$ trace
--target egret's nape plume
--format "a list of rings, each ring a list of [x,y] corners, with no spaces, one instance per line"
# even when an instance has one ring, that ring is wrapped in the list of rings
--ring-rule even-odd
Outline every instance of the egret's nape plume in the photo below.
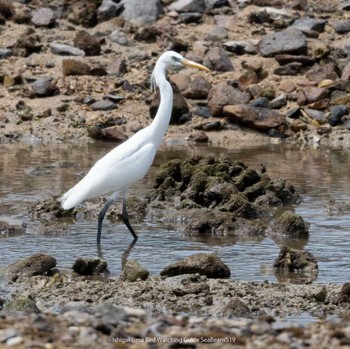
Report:
[[[83,179],[61,197],[61,204],[64,209],[70,209],[87,199],[108,194],[112,194],[100,213],[98,218],[97,243],[100,244],[103,219],[110,205],[121,191],[123,197],[122,216],[125,224],[133,236],[135,241],[138,237],[130,224],[126,207],[126,198],[129,187],[144,177],[152,164],[157,150],[169,125],[173,104],[173,93],[171,85],[166,79],[166,71],[167,67],[173,65],[181,66],[186,66],[208,71],[209,69],[202,65],[186,59],[176,52],[168,51],[161,55],[158,59],[151,77],[151,85],[159,87],[160,93],[160,104],[156,115],[152,123],[148,126],[135,134],[125,142],[115,148],[98,161],[94,165]]]

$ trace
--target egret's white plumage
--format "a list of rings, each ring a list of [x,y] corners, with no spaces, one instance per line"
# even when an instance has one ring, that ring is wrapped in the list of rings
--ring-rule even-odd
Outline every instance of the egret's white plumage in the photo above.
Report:
[[[101,212],[99,217],[98,234],[97,242],[100,242],[101,229],[102,221],[107,210],[112,201],[118,192],[123,192],[123,218],[125,223],[136,240],[137,237],[130,225],[127,216],[125,198],[129,187],[136,182],[144,177],[152,163],[159,145],[168,127],[172,111],[173,101],[173,93],[171,85],[166,79],[166,68],[170,65],[184,65],[204,70],[209,70],[202,65],[196,63],[185,59],[178,53],[171,51],[167,51],[160,56],[156,64],[151,78],[151,82],[159,87],[160,91],[160,104],[156,116],[151,124],[138,132],[125,142],[113,149],[102,158],[98,160],[83,179],[61,197],[61,204],[64,209],[69,209],[79,204],[83,201],[90,198],[107,194],[114,193],[112,197]]]

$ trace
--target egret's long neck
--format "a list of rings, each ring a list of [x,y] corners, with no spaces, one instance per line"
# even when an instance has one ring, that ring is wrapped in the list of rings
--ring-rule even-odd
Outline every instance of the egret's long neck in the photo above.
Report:
[[[160,94],[160,102],[158,110],[154,119],[150,126],[152,130],[154,137],[154,142],[157,148],[161,142],[166,131],[169,125],[170,120],[173,106],[173,92],[172,88],[170,84],[166,79],[165,74],[166,67],[164,66],[160,73],[159,73],[154,77],[156,83],[159,88]]]

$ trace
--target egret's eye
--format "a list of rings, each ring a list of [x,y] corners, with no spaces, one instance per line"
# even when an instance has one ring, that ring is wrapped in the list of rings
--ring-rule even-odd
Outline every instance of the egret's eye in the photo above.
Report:
[[[172,60],[176,63],[179,63],[180,61],[180,59],[178,57],[174,56],[172,56]]]

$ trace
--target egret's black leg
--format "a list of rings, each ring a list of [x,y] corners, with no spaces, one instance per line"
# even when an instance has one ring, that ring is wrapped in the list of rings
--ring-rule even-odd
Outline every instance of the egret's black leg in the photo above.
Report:
[[[123,252],[121,262],[122,270],[123,270],[128,259],[130,253],[137,241],[137,239],[134,239],[130,244],[127,249]]]
[[[102,228],[102,223],[106,213],[108,209],[112,203],[114,199],[115,198],[110,198],[106,203],[105,205],[99,214],[98,218],[98,222],[97,239],[97,244],[100,245]]]
[[[126,205],[126,199],[124,195],[123,197],[122,214],[122,216],[124,223],[127,227],[133,236],[134,238],[135,243],[136,241],[138,238],[138,237],[133,229],[130,224],[127,212]]]

